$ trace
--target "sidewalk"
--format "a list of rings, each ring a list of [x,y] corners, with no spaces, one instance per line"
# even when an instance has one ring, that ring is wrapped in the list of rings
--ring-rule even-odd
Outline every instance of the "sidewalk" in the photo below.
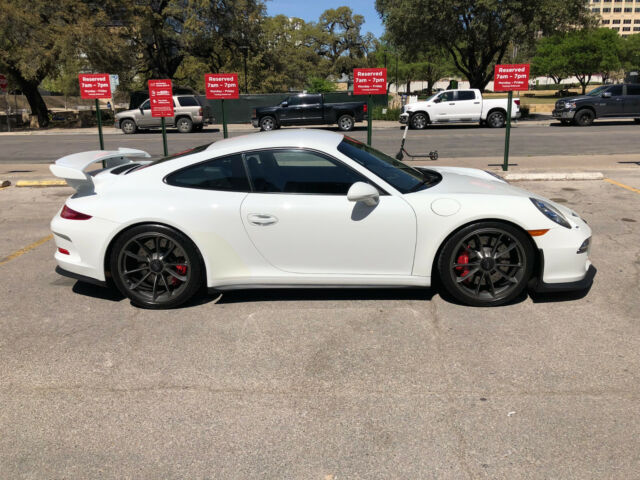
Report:
[[[89,127],[87,128],[54,128],[42,130],[23,130],[8,132],[0,132],[0,136],[9,135],[98,135],[98,127]],[[543,126],[548,124],[553,121],[551,115],[543,115],[535,114],[526,119],[513,120],[513,127]],[[375,120],[371,128],[375,130],[388,129],[395,129],[403,126],[397,121]],[[259,130],[253,127],[249,122],[245,124],[228,124],[228,132],[256,132]],[[103,135],[123,135],[122,131],[111,126],[103,126]],[[214,124],[206,127],[204,131],[209,132],[217,130],[222,131],[222,124]],[[305,128],[302,126],[286,127],[284,128]],[[322,126],[310,126],[313,128],[322,128]],[[366,121],[359,125],[366,125]],[[458,125],[466,125],[466,123],[461,123]]]

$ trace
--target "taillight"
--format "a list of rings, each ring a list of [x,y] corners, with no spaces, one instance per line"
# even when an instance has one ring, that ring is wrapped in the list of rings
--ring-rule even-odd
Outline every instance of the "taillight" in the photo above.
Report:
[[[252,118],[256,118],[257,117],[257,113],[256,109],[252,109]]]
[[[58,251],[60,253],[66,255],[70,255],[70,253],[67,249],[61,248],[59,246]]]
[[[367,113],[367,108],[368,108],[367,104],[364,104],[363,108],[363,112],[366,113]]]
[[[203,114],[203,110],[201,106],[199,109],[199,116],[202,116]]]
[[[63,218],[73,220],[87,220],[92,218],[91,216],[76,211],[70,208],[65,204],[61,212],[60,216]]]
[[[519,99],[515,99],[514,101],[516,105],[520,106],[520,101]]]

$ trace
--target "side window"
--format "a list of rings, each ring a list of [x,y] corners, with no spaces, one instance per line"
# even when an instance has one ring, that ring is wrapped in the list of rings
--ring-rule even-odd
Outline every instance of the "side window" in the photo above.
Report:
[[[245,154],[245,159],[252,182],[254,191],[260,193],[283,193],[329,195],[346,195],[352,184],[359,181],[367,182],[367,179],[340,162],[317,153],[305,150],[293,149],[285,150],[267,150]]]
[[[629,95],[640,96],[640,84],[636,84],[632,85],[627,85],[627,95]]]
[[[454,100],[454,91],[447,91],[449,92],[444,92],[441,97],[440,97],[443,102],[450,102]]]
[[[178,97],[178,99],[180,106],[186,107],[199,106],[198,102],[197,101],[194,97],[190,97],[184,96],[186,97]]]
[[[611,93],[612,97],[614,97],[622,95],[622,85],[615,85],[610,88],[607,91]]]
[[[144,110],[149,110],[150,108],[150,100],[148,99],[139,107],[142,108]]]
[[[459,91],[458,92],[458,96],[457,100],[460,101],[474,100],[475,98],[475,92],[471,90],[461,90]]]
[[[181,187],[225,191],[246,192],[250,190],[249,184],[243,164],[241,155],[233,155],[226,157],[218,158],[185,168],[169,175],[166,179],[166,184]]]
[[[301,104],[302,97],[298,96],[293,96],[288,98],[288,106],[296,106]]]

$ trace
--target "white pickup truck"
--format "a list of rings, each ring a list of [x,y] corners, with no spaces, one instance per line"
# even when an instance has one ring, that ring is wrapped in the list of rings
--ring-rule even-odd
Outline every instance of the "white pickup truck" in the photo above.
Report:
[[[508,99],[483,99],[481,92],[475,88],[466,90],[447,90],[433,95],[426,100],[413,103],[403,106],[399,121],[403,124],[409,123],[410,128],[423,129],[430,123],[473,122],[478,122],[494,128],[504,127],[506,122]],[[519,99],[514,99],[512,105],[511,115],[514,119],[520,117]]]

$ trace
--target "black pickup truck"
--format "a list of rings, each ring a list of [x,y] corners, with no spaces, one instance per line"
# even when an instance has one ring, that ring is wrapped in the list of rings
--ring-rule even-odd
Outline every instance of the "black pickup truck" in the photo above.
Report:
[[[298,94],[287,97],[280,105],[269,107],[257,107],[252,110],[252,125],[264,131],[276,129],[281,126],[294,125],[319,125],[338,124],[339,130],[348,131],[353,129],[355,122],[363,122],[366,109],[366,102],[351,102],[325,103],[324,94]]]
[[[596,88],[585,95],[570,97],[557,101],[552,114],[554,118],[560,120],[562,124],[567,125],[573,123],[580,126],[588,126],[592,124],[595,118],[612,117],[634,117],[636,122],[640,122],[640,84],[617,84],[615,85],[604,85]]]

